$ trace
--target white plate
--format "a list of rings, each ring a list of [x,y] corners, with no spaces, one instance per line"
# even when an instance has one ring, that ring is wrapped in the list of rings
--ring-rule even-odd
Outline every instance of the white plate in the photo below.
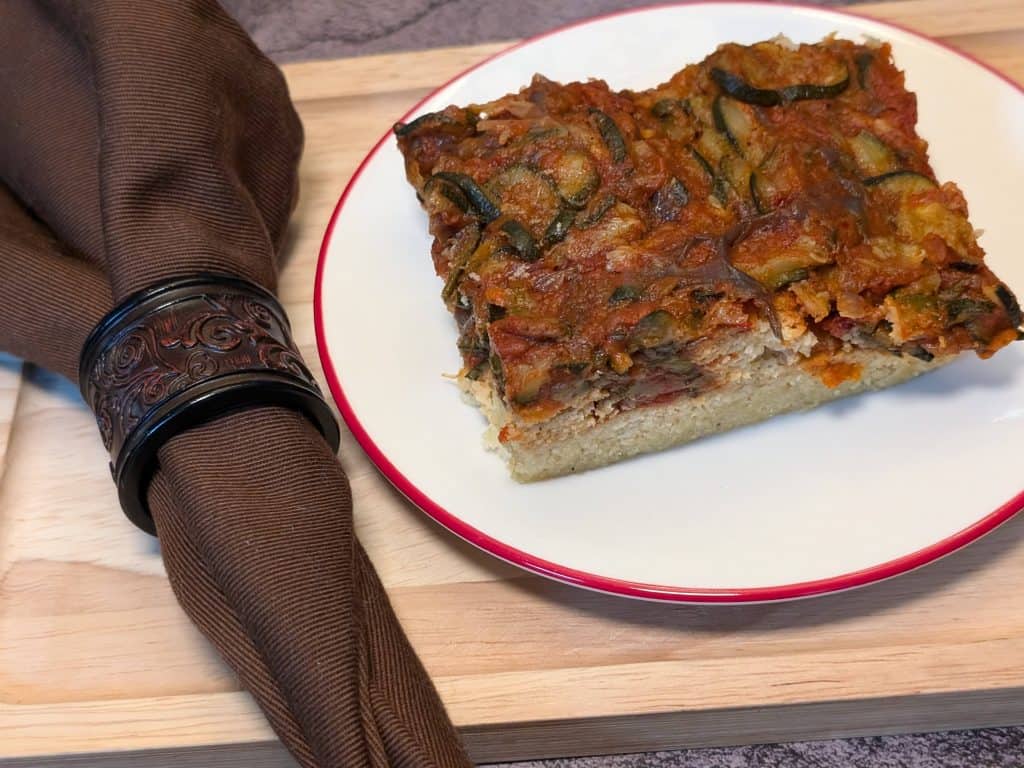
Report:
[[[334,395],[351,430],[383,473],[410,499],[451,531],[501,558],[545,575],[599,590],[638,597],[688,602],[747,602],[801,597],[858,586],[908,570],[951,552],[994,528],[1024,506],[1020,459],[1024,452],[1024,344],[1015,344],[987,362],[971,356],[909,384],[789,416],[585,474],[530,484],[512,482],[502,461],[482,447],[483,418],[441,374],[459,370],[455,325],[439,298],[440,283],[432,268],[426,218],[404,178],[402,160],[389,134],[369,154],[342,197],[323,241],[316,290],[316,321],[321,358]],[[963,187],[991,267],[1018,292],[1024,291],[1019,202],[1024,173],[1024,93],[1008,81],[958,53],[910,32],[878,22],[822,9],[752,3],[708,3],[646,9],[588,21],[529,41],[466,72],[419,104],[406,118],[449,105],[487,101],[519,88],[536,72],[561,81],[601,76],[614,88],[649,88],[728,41],[750,43],[782,33],[797,41],[815,41],[833,32],[856,41],[866,36],[887,40],[919,101],[921,134],[929,140],[936,174]]]

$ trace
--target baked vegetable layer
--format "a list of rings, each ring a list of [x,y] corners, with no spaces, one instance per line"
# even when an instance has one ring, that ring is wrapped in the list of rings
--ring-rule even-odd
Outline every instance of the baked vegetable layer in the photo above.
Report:
[[[858,376],[858,368],[843,361],[844,352],[865,347],[928,360],[971,350],[985,358],[1020,336],[1021,310],[1012,292],[986,266],[961,192],[952,182],[939,184],[928,162],[927,145],[915,132],[916,104],[885,44],[875,48],[830,38],[813,46],[771,41],[748,46],[727,45],[653,90],[613,92],[602,80],[562,85],[538,76],[525,89],[486,104],[449,108],[394,127],[409,179],[430,216],[434,265],[444,281],[442,295],[458,321],[465,377],[487,378],[522,424],[547,420],[598,390],[618,408],[631,408],[705,391],[715,386],[744,335],[770,326],[781,350],[798,348],[808,367],[829,387]]]

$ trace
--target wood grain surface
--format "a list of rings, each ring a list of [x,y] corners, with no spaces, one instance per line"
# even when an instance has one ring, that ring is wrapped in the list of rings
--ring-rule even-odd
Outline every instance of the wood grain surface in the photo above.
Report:
[[[339,456],[353,483],[358,529],[411,638],[478,761],[497,760],[1023,723],[1024,712],[1024,518],[1019,517],[975,545],[925,569],[869,588],[810,601],[751,607],[695,607],[655,605],[588,593],[524,574],[453,538],[405,502],[376,472],[347,432]],[[180,611],[167,584],[155,541],[134,530],[119,511],[94,423],[72,384],[0,356],[0,765],[293,766],[246,694]],[[302,190],[280,291],[307,361],[317,361],[311,313],[313,275],[322,231],[346,181],[380,134],[426,92],[502,45],[491,45],[291,65],[285,69],[307,131]],[[938,37],[1024,81],[1024,4],[1017,0],[906,0],[856,7],[857,12],[892,20]]]

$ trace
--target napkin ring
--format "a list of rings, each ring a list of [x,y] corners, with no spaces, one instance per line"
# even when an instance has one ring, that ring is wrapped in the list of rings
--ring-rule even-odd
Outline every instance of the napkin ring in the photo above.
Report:
[[[290,407],[307,415],[335,451],[340,442],[339,426],[293,342],[287,317],[274,295],[245,280],[223,275],[204,274],[171,280],[134,294],[105,316],[91,332],[80,355],[79,389],[96,416],[103,441],[111,456],[111,467],[122,507],[130,520],[145,531],[156,534],[145,498],[156,462],[158,450],[169,438],[189,427],[241,408],[262,405]]]

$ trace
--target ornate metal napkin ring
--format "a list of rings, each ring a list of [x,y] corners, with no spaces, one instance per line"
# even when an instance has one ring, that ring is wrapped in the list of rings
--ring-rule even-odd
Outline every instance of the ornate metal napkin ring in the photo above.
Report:
[[[301,411],[316,425],[335,451],[340,439],[338,424],[294,345],[286,315],[274,296],[255,284],[229,276],[205,274],[171,280],[132,295],[101,320],[86,341],[80,357],[79,378],[81,392],[95,414],[104,444],[111,455],[111,468],[121,504],[129,519],[142,529],[156,534],[146,500],[148,484],[156,464],[157,451],[169,438],[185,429],[236,409],[258,405],[285,406]]]

